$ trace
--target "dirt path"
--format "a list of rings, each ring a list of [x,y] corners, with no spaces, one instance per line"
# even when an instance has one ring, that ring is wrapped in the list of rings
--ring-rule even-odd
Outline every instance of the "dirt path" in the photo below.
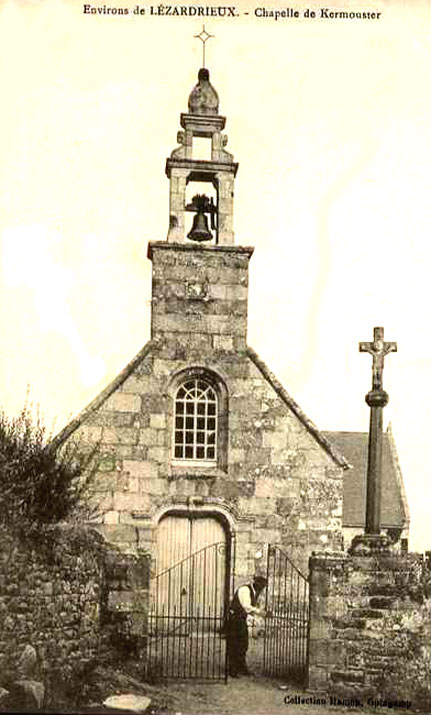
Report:
[[[284,685],[278,680],[274,680],[262,675],[263,654],[261,640],[251,640],[247,658],[248,664],[255,675],[251,677],[230,678],[227,684],[223,682],[202,682],[190,681],[186,682],[170,681],[168,685],[158,685],[157,704],[163,704],[157,712],[186,715],[198,713],[216,715],[277,715],[281,713],[288,715],[345,715],[349,713],[357,713],[361,715],[410,715],[411,711],[368,707],[365,701],[360,707],[347,708],[342,705],[332,705],[328,696],[314,696],[292,685]],[[299,700],[299,705],[295,699],[296,695]]]
[[[101,713],[105,715],[108,711],[102,704],[108,696],[131,693],[149,697],[151,702],[145,715],[277,715],[283,713],[287,715],[392,715],[415,715],[411,710],[379,707],[369,707],[365,702],[358,707],[346,707],[342,704],[332,704],[328,696],[314,696],[292,685],[286,685],[279,681],[264,676],[254,667],[255,675],[236,679],[229,678],[228,682],[167,681],[150,684],[141,680],[141,666],[134,661],[130,661],[127,668],[119,669],[101,666],[95,669],[85,687],[85,706],[78,709],[62,709],[61,712],[68,712],[96,715]]]
[[[364,715],[384,715],[395,712],[384,708],[346,708],[340,705],[331,707],[328,696],[324,704],[323,696],[319,696],[320,704],[316,697],[290,686],[286,689],[278,682],[262,677],[230,679],[228,683],[172,683],[160,688],[160,695],[166,697],[167,708],[165,712],[185,715],[199,713],[217,715],[276,715],[280,713],[287,715],[330,715],[350,713],[360,713]],[[290,702],[296,696],[309,700],[300,704]],[[407,715],[407,711],[396,711]]]

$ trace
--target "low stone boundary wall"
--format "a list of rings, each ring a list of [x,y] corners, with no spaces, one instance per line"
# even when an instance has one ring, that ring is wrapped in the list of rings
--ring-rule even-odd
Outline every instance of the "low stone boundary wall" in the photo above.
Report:
[[[431,705],[431,603],[428,582],[431,575],[420,555],[393,553],[384,550],[380,553],[317,553],[310,558],[310,633],[309,656],[309,689],[333,694],[340,698],[365,705],[369,699],[376,702],[387,699],[421,709]]]
[[[107,544],[101,535],[91,529],[63,526],[45,528],[34,540],[20,541],[5,531],[0,530],[0,688],[10,689],[11,684],[19,678],[29,679],[45,686],[45,707],[51,691],[63,683],[75,684],[100,659],[116,649],[121,650],[128,638],[131,626],[143,639],[142,630],[148,598],[149,563],[146,557],[124,555]],[[127,613],[128,623],[124,628],[124,613]]]

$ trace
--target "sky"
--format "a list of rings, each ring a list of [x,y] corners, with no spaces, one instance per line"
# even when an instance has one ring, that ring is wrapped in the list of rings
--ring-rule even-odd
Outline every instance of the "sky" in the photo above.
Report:
[[[386,340],[397,341],[399,351],[386,357],[383,385],[391,398],[384,412],[385,427],[391,422],[411,512],[411,549],[431,550],[429,454],[431,375],[431,335],[428,324],[431,265],[431,4],[418,1],[348,0],[255,4],[237,0],[234,17],[205,17],[205,29],[215,37],[207,42],[207,66],[220,99],[220,113],[227,117],[228,149],[240,164],[235,187],[234,226],[236,243],[256,247],[250,264],[249,342],[320,430],[368,430],[369,410],[363,398],[371,386],[371,356],[359,352],[358,342],[372,340],[374,326],[384,326]],[[180,118],[202,62],[201,42],[193,37],[202,30],[202,17],[151,14],[151,7],[128,2],[88,4],[69,0],[0,0],[0,85],[3,89],[0,122],[0,214],[1,259],[0,306],[0,404],[8,415],[16,414],[28,398],[40,409],[49,430],[58,431],[108,384],[150,338],[151,265],[145,254],[148,240],[165,240],[168,227],[168,181],[164,172],[165,160],[176,146]],[[299,17],[257,17],[258,8],[298,10]],[[378,19],[323,17],[328,12],[381,12]],[[104,8],[129,9],[129,14],[104,13]],[[315,18],[303,17],[307,9],[315,11]]]

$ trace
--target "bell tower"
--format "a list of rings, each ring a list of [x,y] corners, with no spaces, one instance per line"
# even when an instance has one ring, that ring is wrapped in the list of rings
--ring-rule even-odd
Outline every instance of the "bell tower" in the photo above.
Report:
[[[230,153],[225,150],[227,136],[222,133],[226,122],[225,117],[219,115],[219,99],[217,93],[211,83],[208,69],[202,67],[198,74],[198,82],[191,92],[188,101],[189,112],[180,114],[180,123],[184,130],[178,132],[177,139],[180,146],[173,151],[166,163],[166,173],[170,181],[170,208],[168,241],[182,243],[187,239],[200,242],[208,241],[216,245],[232,245],[234,240],[233,225],[234,180],[238,167]],[[186,220],[188,212],[194,213],[193,225],[187,233]],[[204,149],[206,144],[207,158],[198,158],[200,149]],[[193,189],[195,185],[203,186],[204,193],[194,193]],[[215,195],[208,196],[205,186]],[[186,196],[191,193],[189,201]]]
[[[198,74],[198,82],[191,92],[188,101],[188,113],[182,113],[180,119],[182,130],[178,134],[179,145],[167,160],[166,171],[170,184],[169,230],[166,241],[150,241],[147,254],[153,263],[151,336],[159,341],[169,356],[180,357],[188,363],[211,364],[216,354],[245,349],[247,328],[248,266],[254,248],[234,245],[233,216],[234,181],[238,166],[226,149],[227,138],[223,133],[226,119],[219,115],[219,98],[210,81],[209,71],[203,67]]]

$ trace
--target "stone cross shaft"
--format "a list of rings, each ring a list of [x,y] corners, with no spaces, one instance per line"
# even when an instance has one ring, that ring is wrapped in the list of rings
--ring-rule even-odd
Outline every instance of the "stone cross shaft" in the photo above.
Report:
[[[397,351],[397,344],[394,342],[384,342],[384,327],[374,327],[374,338],[373,342],[359,342],[359,348],[360,352],[368,352],[373,356],[372,379],[372,390],[383,390],[383,378],[384,358],[388,353]]]
[[[374,342],[360,342],[359,347],[360,352],[368,352],[373,356],[372,379],[372,390],[367,394],[365,399],[371,410],[368,449],[368,460],[366,490],[366,500],[365,533],[375,536],[380,535],[381,519],[381,507],[382,459],[383,437],[383,409],[388,401],[388,395],[383,389],[383,375],[384,359],[387,354],[397,350],[397,344],[393,342],[384,342],[384,327],[374,327]]]

